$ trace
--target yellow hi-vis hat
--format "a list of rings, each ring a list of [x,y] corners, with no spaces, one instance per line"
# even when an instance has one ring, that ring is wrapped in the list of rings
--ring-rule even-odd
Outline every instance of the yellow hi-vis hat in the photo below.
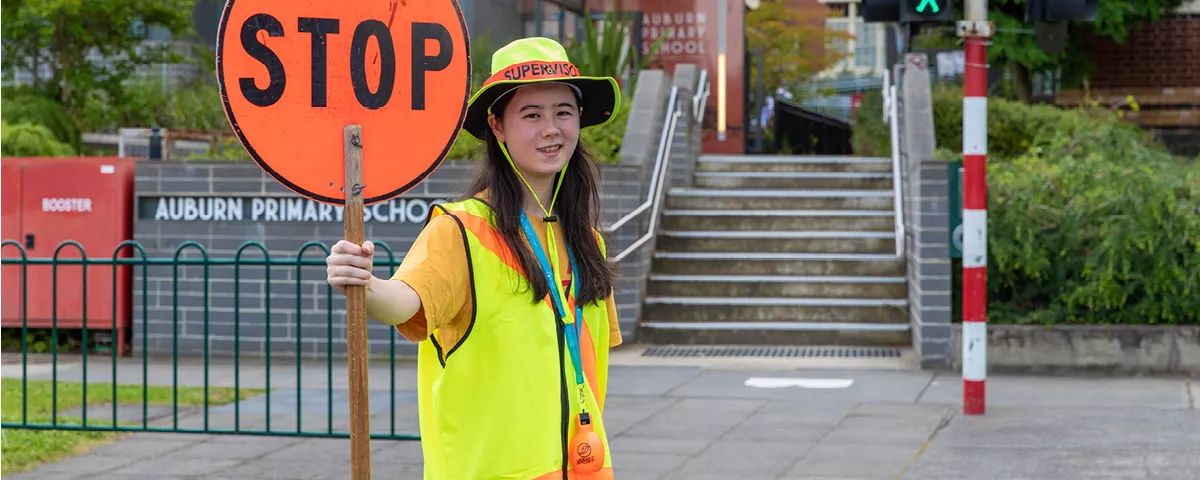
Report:
[[[483,140],[489,127],[487,119],[491,108],[498,99],[520,86],[533,83],[552,82],[566,83],[574,88],[581,101],[580,128],[601,125],[609,122],[620,106],[619,86],[614,78],[580,76],[577,68],[569,60],[565,49],[558,41],[543,37],[529,37],[516,40],[499,49],[492,56],[491,73],[482,86],[470,99],[463,129],[479,140]]]

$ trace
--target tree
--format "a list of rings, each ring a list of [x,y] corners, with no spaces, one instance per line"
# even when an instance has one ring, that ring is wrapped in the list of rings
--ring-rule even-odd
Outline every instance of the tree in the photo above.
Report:
[[[1064,83],[1075,84],[1087,75],[1090,62],[1084,42],[1089,36],[1108,38],[1118,43],[1124,43],[1131,31],[1143,25],[1157,20],[1180,6],[1184,0],[1100,0],[1094,22],[1074,22],[1070,25],[1066,47],[1059,52],[1049,53],[1036,46],[1036,36],[1029,33],[1020,33],[1015,30],[1031,30],[1033,26],[1024,23],[1025,0],[989,0],[989,18],[1000,31],[995,34],[989,52],[989,63],[1007,66],[1012,76],[1017,96],[1023,102],[1030,103],[1032,96],[1031,72],[1061,70]]]
[[[114,100],[124,97],[123,82],[132,75],[138,65],[179,62],[179,56],[166,45],[154,46],[143,44],[146,29],[152,26],[163,28],[176,38],[192,32],[193,0],[5,0],[1,7],[4,20],[1,36],[3,40],[3,67],[8,78],[21,69],[35,74],[45,65],[51,70],[51,81],[35,80],[34,88],[60,101],[72,112],[83,100],[98,91],[106,91]],[[93,51],[107,58],[110,62],[103,67],[87,60],[88,54]]]
[[[792,84],[802,81],[827,68],[845,56],[825,47],[831,38],[852,39],[854,35],[827,30],[824,22],[831,12],[825,8],[792,8],[781,0],[763,0],[757,9],[749,11],[746,18],[746,35],[748,48],[752,55],[761,52],[764,56],[763,84],[769,92],[780,86]],[[758,65],[755,60],[751,65],[751,78],[758,78]]]

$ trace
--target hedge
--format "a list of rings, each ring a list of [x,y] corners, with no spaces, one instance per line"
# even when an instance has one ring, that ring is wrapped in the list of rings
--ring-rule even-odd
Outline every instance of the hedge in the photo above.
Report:
[[[44,126],[54,140],[67,146],[73,151],[82,149],[82,137],[79,126],[68,115],[62,104],[33,90],[19,87],[5,87],[0,95],[3,107],[0,111],[0,118],[5,123],[15,127],[23,124]],[[26,130],[23,134],[30,133]]]
[[[1047,144],[1009,161],[990,162],[988,169],[989,204],[988,285],[990,320],[1022,323],[1157,324],[1200,324],[1200,162],[1179,158],[1140,144],[1115,124],[1081,125],[1050,140]]]
[[[44,125],[29,123],[10,124],[6,122],[0,122],[0,155],[7,157],[60,157],[76,155],[76,150],[70,145],[60,140],[51,129]]]
[[[1106,111],[1034,106],[989,98],[988,227],[988,321],[1000,323],[1200,324],[1200,159],[1175,158],[1145,132]],[[935,131],[941,160],[961,160],[961,90],[940,85],[934,92]],[[867,96],[857,115],[853,143],[858,155],[890,155],[887,131],[879,119],[880,99],[878,94]],[[954,262],[955,321],[960,320],[961,266]]]
[[[1051,137],[1082,123],[1086,125],[1114,124],[1105,113],[1078,109],[1064,109],[1049,105],[1029,105],[997,98],[988,98],[988,158],[1012,158],[1023,154],[1036,144],[1048,142]],[[860,107],[855,111],[852,147],[856,155],[887,157],[891,155],[889,130],[878,113],[882,108],[881,91],[875,90],[866,94]],[[962,149],[962,87],[937,82],[932,87],[932,102],[936,143],[940,147],[956,152]],[[1140,144],[1160,148],[1148,133],[1129,123],[1119,122],[1113,127],[1123,135],[1133,136]]]

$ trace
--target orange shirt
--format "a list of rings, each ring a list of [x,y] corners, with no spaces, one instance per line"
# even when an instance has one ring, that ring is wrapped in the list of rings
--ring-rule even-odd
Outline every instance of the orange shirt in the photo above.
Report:
[[[391,279],[403,281],[416,291],[421,300],[421,308],[411,319],[396,326],[399,333],[411,341],[417,342],[427,339],[431,331],[438,330],[438,342],[447,351],[455,346],[470,323],[472,314],[471,288],[464,241],[458,223],[446,214],[432,219],[421,232]],[[565,239],[559,222],[551,222],[558,245],[559,264],[565,274],[557,279],[565,283],[571,279]],[[610,348],[619,345],[622,341],[615,305],[609,292],[608,313],[610,328]],[[546,233],[547,223],[538,218],[529,218],[544,250],[548,248]]]

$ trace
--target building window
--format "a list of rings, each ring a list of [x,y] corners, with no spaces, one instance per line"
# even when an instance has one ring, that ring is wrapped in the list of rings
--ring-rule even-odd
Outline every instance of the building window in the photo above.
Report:
[[[884,68],[886,53],[883,47],[885,30],[882,25],[865,23],[859,15],[859,0],[820,0],[831,12],[831,16],[826,19],[826,28],[831,31],[849,33],[855,37],[851,39],[830,39],[827,48],[844,56],[827,70],[822,75],[835,75],[843,73],[860,74],[875,74]]]

